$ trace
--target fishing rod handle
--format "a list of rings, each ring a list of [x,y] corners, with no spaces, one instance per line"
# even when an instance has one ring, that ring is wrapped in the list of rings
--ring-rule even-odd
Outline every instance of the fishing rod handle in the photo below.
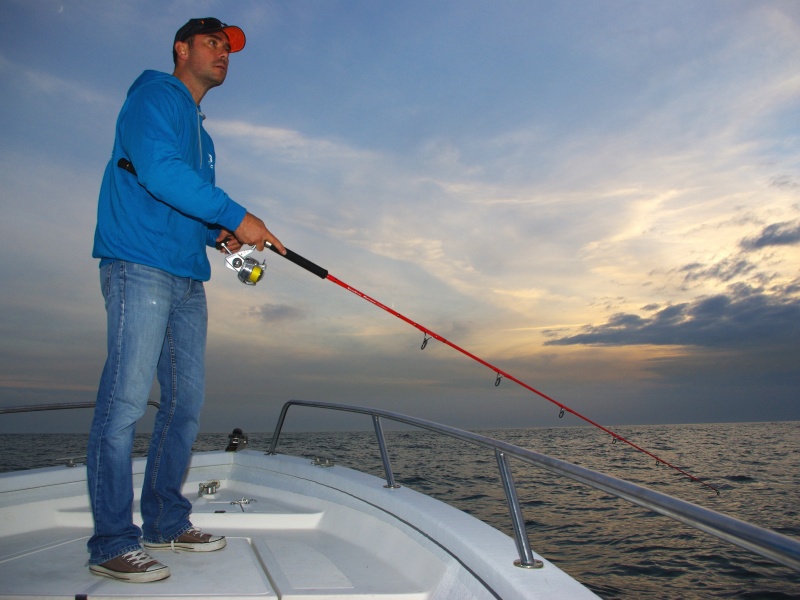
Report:
[[[274,246],[268,242],[265,242],[265,246],[292,262],[322,279],[326,279],[328,276],[328,271],[298,254],[287,248],[285,248],[287,254],[283,255]]]

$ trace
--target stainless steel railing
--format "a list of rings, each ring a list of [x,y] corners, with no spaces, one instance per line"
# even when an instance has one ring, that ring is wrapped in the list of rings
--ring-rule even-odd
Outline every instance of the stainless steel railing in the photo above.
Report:
[[[382,428],[381,418],[424,429],[493,450],[496,456],[510,514],[519,557],[514,563],[523,568],[538,568],[542,565],[533,556],[508,459],[512,457],[564,477],[577,481],[693,527],[800,572],[800,541],[674,497],[604,474],[488,437],[429,421],[382,410],[357,406],[305,401],[290,401],[283,405],[268,451],[269,455],[275,452],[288,410],[292,406],[311,407],[363,414],[371,416],[376,434],[388,489],[399,487],[395,481]]]
[[[5,414],[21,413],[38,412],[60,410],[95,408],[95,402],[72,402],[70,403],[56,403],[29,405],[20,405],[16,406],[0,407],[0,415]],[[75,467],[82,463],[77,461],[85,461],[86,457],[84,454],[80,456],[64,457],[57,459],[60,462],[64,462],[67,467]],[[148,400],[146,405],[160,409],[160,403],[152,400]]]
[[[72,403],[59,403],[0,407],[0,414],[20,413],[31,412],[88,408],[95,408],[95,402],[74,402]],[[147,405],[152,406],[156,408],[160,408],[160,403],[152,400],[148,400]]]

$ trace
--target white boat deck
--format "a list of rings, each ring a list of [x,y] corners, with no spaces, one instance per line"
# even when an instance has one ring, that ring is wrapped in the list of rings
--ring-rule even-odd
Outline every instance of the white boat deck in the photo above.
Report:
[[[587,589],[541,557],[545,567],[533,571],[513,566],[517,550],[511,538],[451,507],[406,488],[386,489],[380,479],[337,466],[326,468],[315,466],[307,459],[244,451],[236,453],[213,452],[194,456],[183,493],[194,502],[192,523],[205,530],[227,535],[229,545],[219,552],[201,553],[152,552],[172,570],[170,579],[146,584],[123,583],[90,574],[86,565],[86,542],[92,531],[83,467],[47,469],[0,475],[0,598],[38,598],[279,598],[287,600],[354,599],[398,599],[465,600],[471,598],[531,599],[596,597]],[[215,494],[198,497],[199,483],[217,479],[221,485]],[[140,487],[145,462],[134,461],[135,488]]]

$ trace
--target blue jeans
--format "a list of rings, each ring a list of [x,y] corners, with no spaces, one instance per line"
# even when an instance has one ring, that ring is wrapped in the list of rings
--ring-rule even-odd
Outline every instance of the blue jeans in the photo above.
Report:
[[[87,451],[87,472],[95,529],[88,543],[91,564],[99,564],[140,547],[140,536],[151,542],[165,542],[174,539],[191,527],[189,519],[192,504],[179,492],[191,455],[191,449],[199,428],[199,415],[204,399],[207,305],[202,282],[171,275],[161,270],[124,261],[115,261],[100,268],[101,285],[107,312],[108,357],[101,377]],[[141,499],[142,531],[132,522],[133,490],[131,457],[136,423],[145,412],[153,381],[157,377],[162,395],[150,444]]]

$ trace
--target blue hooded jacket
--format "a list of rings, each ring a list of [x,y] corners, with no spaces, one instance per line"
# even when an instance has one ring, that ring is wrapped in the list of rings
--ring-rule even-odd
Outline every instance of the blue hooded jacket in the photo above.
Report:
[[[178,276],[204,281],[211,277],[206,247],[213,246],[220,229],[236,230],[247,211],[215,185],[215,154],[212,140],[202,126],[203,116],[185,85],[174,76],[154,71],[145,71],[132,85],[118,118],[113,153],[105,171],[99,197],[93,256],[101,259],[100,265],[119,259],[157,268]],[[121,158],[129,159],[136,172],[136,176],[116,165]]]

